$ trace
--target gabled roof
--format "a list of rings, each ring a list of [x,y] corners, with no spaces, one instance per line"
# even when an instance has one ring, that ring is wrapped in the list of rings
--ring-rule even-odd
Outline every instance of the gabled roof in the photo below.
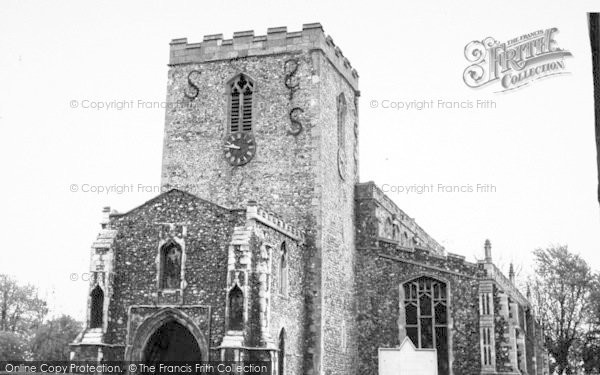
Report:
[[[229,212],[239,210],[245,210],[242,208],[238,208],[234,209],[223,206],[205,199],[199,197],[186,191],[181,190],[174,188],[160,194],[155,197],[128,211],[123,213],[113,213],[109,215],[112,217],[124,217],[129,215],[147,206],[152,204],[161,199],[166,198],[172,195],[178,194],[187,196],[192,199],[203,202],[207,204],[212,205],[221,209]]]

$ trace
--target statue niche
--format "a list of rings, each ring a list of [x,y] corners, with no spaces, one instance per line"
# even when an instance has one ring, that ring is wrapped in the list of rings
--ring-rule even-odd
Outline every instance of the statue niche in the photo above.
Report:
[[[181,284],[182,255],[182,251],[180,245],[173,241],[169,241],[161,247],[160,254],[160,272],[161,270],[160,279],[160,289],[179,289]]]

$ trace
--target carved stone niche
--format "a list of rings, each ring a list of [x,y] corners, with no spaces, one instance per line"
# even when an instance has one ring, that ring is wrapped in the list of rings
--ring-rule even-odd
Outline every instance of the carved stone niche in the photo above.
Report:
[[[107,264],[106,263],[108,260],[106,256],[109,250],[108,248],[96,248],[95,251],[93,263],[93,267],[92,271],[103,271],[107,268]]]

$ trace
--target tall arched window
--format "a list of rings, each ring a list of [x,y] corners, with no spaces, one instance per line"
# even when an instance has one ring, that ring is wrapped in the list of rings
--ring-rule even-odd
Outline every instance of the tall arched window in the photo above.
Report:
[[[345,124],[347,109],[347,105],[345,97],[343,93],[338,96],[337,103],[337,121],[338,143],[338,147],[343,149],[345,145]]]
[[[103,314],[104,298],[104,294],[100,286],[96,286],[92,291],[90,295],[91,300],[90,311],[90,328],[102,328],[103,324]]]
[[[244,298],[242,290],[236,285],[229,291],[229,297],[228,301],[229,305],[229,330],[243,330],[244,312]]]
[[[279,341],[278,345],[279,349],[278,372],[278,375],[285,375],[285,329],[282,328],[282,329],[279,335]]]
[[[445,283],[428,277],[421,277],[403,284],[404,296],[404,302],[406,321],[406,334],[412,341],[417,348],[436,348],[438,360],[438,375],[449,375],[448,344],[448,307],[447,287]]]
[[[242,74],[241,74],[232,81],[230,88],[230,126],[229,128],[230,132],[248,131],[252,131],[253,87],[253,83],[249,78]]]
[[[169,241],[161,247],[160,254],[160,289],[179,289],[181,284],[182,253],[181,247],[175,241]]]
[[[288,292],[288,256],[285,241],[281,245],[281,251],[279,269],[279,293],[282,295],[287,296]]]

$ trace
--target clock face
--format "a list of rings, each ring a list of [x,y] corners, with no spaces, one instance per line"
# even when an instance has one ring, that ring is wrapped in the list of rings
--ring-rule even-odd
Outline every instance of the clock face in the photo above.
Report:
[[[254,157],[256,150],[256,144],[252,133],[246,132],[236,132],[228,135],[225,140],[224,146],[224,156],[230,165],[235,166],[241,166],[249,162]]]

